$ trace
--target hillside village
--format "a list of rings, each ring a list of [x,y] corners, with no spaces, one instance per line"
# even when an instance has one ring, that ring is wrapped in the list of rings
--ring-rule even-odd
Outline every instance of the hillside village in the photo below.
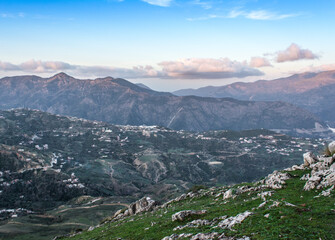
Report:
[[[47,217],[58,223],[59,219],[55,213],[64,210],[62,206],[69,210],[75,206],[79,209],[80,205],[68,204],[74,199],[86,196],[91,200],[83,205],[93,209],[99,207],[117,209],[140,198],[145,194],[159,201],[166,201],[183,193],[193,186],[199,184],[210,186],[218,186],[256,180],[276,169],[282,169],[301,162],[301,154],[307,151],[322,152],[325,143],[323,139],[296,138],[266,130],[254,130],[238,132],[230,131],[219,131],[199,132],[177,131],[157,126],[131,126],[113,125],[101,122],[54,115],[35,110],[18,109],[0,112],[0,159],[1,163],[0,176],[0,216],[2,220],[0,231],[11,226],[16,232],[15,223],[25,224],[25,218],[39,216],[47,211]],[[101,210],[93,222],[102,220],[102,216],[110,215],[109,210]],[[84,223],[71,220],[78,228]],[[35,220],[43,225],[45,220],[39,217]]]

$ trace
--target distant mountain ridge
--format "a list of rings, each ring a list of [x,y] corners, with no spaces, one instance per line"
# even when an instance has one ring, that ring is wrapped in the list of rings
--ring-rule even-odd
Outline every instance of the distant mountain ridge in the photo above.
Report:
[[[50,78],[42,78],[35,76],[27,76],[7,77],[0,80],[0,109],[21,108],[23,107],[42,110],[47,112],[107,122],[115,124],[143,125],[159,125],[178,130],[182,129],[186,130],[199,131],[222,129],[240,130],[247,129],[257,129],[261,128],[274,129],[314,128],[316,123],[324,125],[317,117],[305,110],[284,102],[266,102],[242,101],[229,98],[205,98],[193,96],[180,97],[164,92],[158,92],[135,85],[123,79],[116,79],[109,77],[92,80],[82,80],[76,79],[64,73],[60,73]]]
[[[291,103],[308,110],[316,114],[325,121],[330,121],[335,122],[335,105],[328,104],[335,101],[334,90],[335,92],[335,71],[326,71],[324,72],[315,73],[307,72],[309,73],[296,74],[289,77],[272,80],[260,80],[255,82],[245,83],[240,82],[218,87],[209,86],[197,89],[184,89],[173,92],[173,94],[180,96],[192,95],[204,97],[214,97],[216,98],[231,97],[242,100],[269,101],[283,101]]]

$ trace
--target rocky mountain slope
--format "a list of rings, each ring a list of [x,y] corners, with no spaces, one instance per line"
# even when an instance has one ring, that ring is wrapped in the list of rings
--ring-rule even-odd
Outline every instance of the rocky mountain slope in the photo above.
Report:
[[[206,98],[190,96],[180,97],[167,93],[156,92],[136,85],[122,79],[114,79],[110,77],[92,80],[79,80],[62,73],[49,78],[42,78],[35,76],[29,76],[7,77],[0,80],[0,109],[6,109],[22,107],[37,109],[53,113],[107,122],[115,124],[146,125],[158,125],[178,130],[182,129],[195,131],[216,130],[228,129],[232,130],[255,129],[263,128],[270,129],[293,129],[298,128],[313,129],[318,122],[320,126],[325,126],[322,121],[309,112],[287,103],[281,102],[267,102],[241,101],[228,98]]]
[[[311,153],[305,153],[304,158],[304,164],[294,166],[280,172],[276,171],[259,181],[252,183],[245,183],[233,186],[196,190],[160,205],[150,198],[144,198],[131,205],[126,209],[118,211],[115,215],[96,227],[92,227],[82,233],[74,234],[70,237],[61,237],[56,239],[156,239],[169,240],[184,239],[199,240],[214,239],[231,240],[238,239],[242,240],[257,239],[335,239],[334,223],[335,211],[334,207],[335,201],[334,187],[335,181],[335,169],[334,156],[327,157],[323,156],[316,157]]]
[[[323,148],[323,141],[316,139],[298,139],[266,130],[252,130],[239,132],[229,131],[213,131],[198,133],[173,130],[155,126],[124,126],[55,115],[35,110],[18,109],[9,111],[0,111],[0,238],[21,239],[47,239],[60,233],[66,233],[79,228],[87,228],[129,203],[146,195],[158,200],[165,201],[182,193],[194,185],[202,184],[210,186],[251,181],[264,176],[276,169],[281,169],[298,163],[302,152],[310,150],[318,151]]]
[[[325,72],[296,74],[286,78],[282,78],[268,81],[262,80],[250,83],[243,83],[239,82],[219,87],[214,87],[210,86],[197,89],[187,89],[176,91],[173,93],[180,96],[194,95],[204,97],[214,97],[219,98],[230,97],[242,100],[269,101],[283,101],[291,103],[310,111],[314,113],[325,121],[335,122],[335,112],[334,105],[330,105],[329,102],[333,102],[335,101],[333,93],[335,89],[335,71],[327,71]]]

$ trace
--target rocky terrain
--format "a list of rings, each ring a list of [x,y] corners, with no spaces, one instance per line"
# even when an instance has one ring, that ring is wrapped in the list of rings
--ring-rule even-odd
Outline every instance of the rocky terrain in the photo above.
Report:
[[[314,113],[323,120],[327,121],[331,124],[335,124],[335,110],[333,105],[328,104],[335,101],[333,93],[335,89],[335,71],[325,71],[327,72],[295,74],[289,77],[266,81],[267,80],[261,80],[249,83],[244,83],[240,82],[218,87],[214,87],[210,86],[197,89],[186,89],[173,92],[175,94],[179,96],[184,96],[191,95],[205,97],[214,97],[219,98],[230,97],[242,100],[269,101],[283,101],[294,104],[311,112]]]
[[[65,74],[61,73],[49,78],[42,78],[35,76],[27,76],[7,77],[0,80],[0,109],[23,108],[37,109],[51,113],[107,122],[115,124],[130,125],[158,125],[177,130],[205,131],[210,130],[234,130],[257,129],[263,128],[268,129],[313,129],[317,126],[327,127],[320,119],[311,113],[288,103],[265,101],[261,102],[236,100],[229,98],[206,98],[191,96],[180,97],[167,93],[158,92],[138,86],[122,79],[116,79],[109,77],[92,80],[79,80]]]
[[[25,239],[47,239],[54,235],[88,227],[126,205],[144,196],[149,196],[157,201],[165,201],[181,194],[191,188],[196,188],[199,184],[209,186],[253,181],[270,173],[276,169],[282,169],[300,162],[302,151],[321,151],[324,147],[323,139],[300,139],[266,130],[252,130],[239,132],[229,131],[213,131],[197,133],[173,130],[156,126],[124,126],[55,115],[35,110],[18,109],[9,111],[0,111],[0,237]]]
[[[242,240],[257,239],[334,239],[335,235],[334,224],[335,211],[334,207],[335,201],[334,187],[335,183],[335,142],[331,142],[329,149],[330,156],[316,156],[310,152],[304,154],[304,163],[300,165],[295,165],[282,171],[276,171],[259,181],[251,183],[246,183],[230,186],[202,189],[184,194],[161,205],[149,198],[144,198],[134,203],[128,208],[118,211],[114,216],[97,226],[91,227],[86,231],[57,239],[156,239],[168,240],[185,239],[197,240],[214,239],[231,240],[238,239]]]

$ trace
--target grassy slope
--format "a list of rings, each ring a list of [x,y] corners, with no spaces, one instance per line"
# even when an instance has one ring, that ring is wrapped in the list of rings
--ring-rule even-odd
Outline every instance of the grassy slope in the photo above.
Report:
[[[206,219],[210,220],[224,215],[233,216],[259,206],[264,201],[260,198],[252,199],[252,197],[256,197],[258,192],[245,193],[238,195],[235,199],[223,200],[221,196],[216,198],[216,194],[228,188],[218,188],[207,190],[200,190],[212,194],[201,194],[197,197],[192,198],[188,198],[182,201],[173,203],[166,208],[161,209],[151,212],[125,218],[122,220],[108,223],[90,232],[86,231],[83,233],[75,236],[69,239],[85,240],[91,239],[161,239],[174,233],[188,233],[211,232],[215,231],[220,233],[224,232],[228,236],[248,236],[255,239],[335,239],[335,197],[333,193],[330,197],[325,197],[313,198],[323,190],[313,190],[309,192],[303,191],[304,182],[299,178],[308,171],[299,171],[289,172],[294,178],[287,180],[286,185],[283,189],[275,190],[273,195],[267,198],[267,203],[264,207],[254,210],[254,215],[249,217],[239,225],[236,225],[232,230],[214,229],[210,226],[205,226],[197,228],[187,228],[173,232],[173,228],[179,225],[184,225],[194,219]],[[208,213],[199,217],[189,218],[182,222],[171,222],[171,215],[182,210],[201,210],[206,209]],[[268,208],[274,201],[278,201],[282,203],[278,207]],[[286,202],[296,205],[295,207],[285,205]],[[268,218],[264,217],[265,214],[269,214]],[[249,186],[255,184],[244,184]]]
[[[13,218],[7,221],[6,224],[0,225],[0,239],[23,240],[27,240],[31,239],[38,240],[44,240],[51,239],[55,236],[62,234],[66,234],[70,232],[73,232],[79,229],[86,229],[91,225],[96,225],[103,219],[109,216],[110,214],[123,207],[123,206],[116,204],[98,204],[94,205],[90,205],[84,208],[82,207],[75,207],[71,205],[67,206],[64,205],[55,210],[49,211],[44,214],[36,214],[17,218]]]

